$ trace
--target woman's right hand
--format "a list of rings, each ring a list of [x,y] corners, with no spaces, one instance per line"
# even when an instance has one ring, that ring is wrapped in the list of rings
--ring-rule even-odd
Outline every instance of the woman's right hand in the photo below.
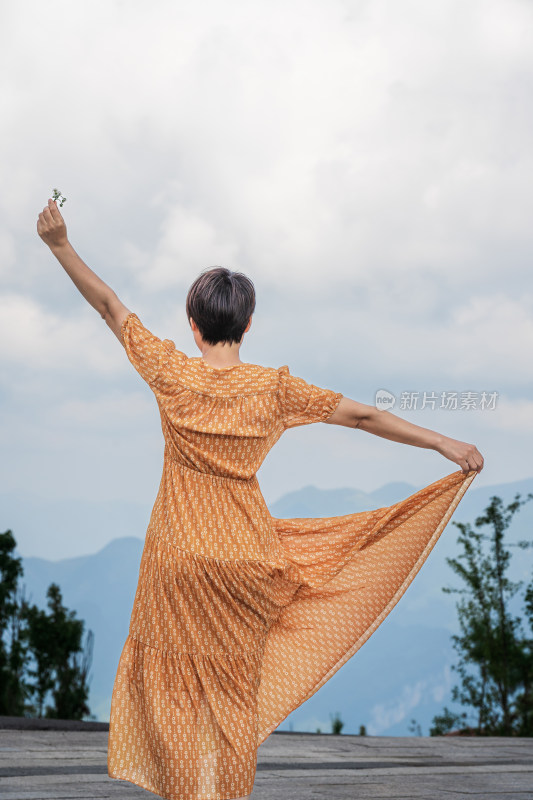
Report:
[[[479,472],[483,469],[484,463],[483,457],[475,445],[450,438],[451,437],[443,437],[436,450],[451,461],[458,464],[464,473],[474,469]]]
[[[65,222],[57,206],[57,202],[49,198],[48,204],[38,216],[37,229],[37,233],[46,244],[52,249],[55,247],[61,247],[68,244],[67,231]]]

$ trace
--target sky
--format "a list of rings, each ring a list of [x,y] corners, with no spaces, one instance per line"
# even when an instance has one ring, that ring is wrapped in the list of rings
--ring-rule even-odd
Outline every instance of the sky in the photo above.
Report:
[[[2,5],[0,31],[2,126],[0,257],[1,493],[8,496],[101,503],[110,501],[154,503],[161,474],[163,446],[157,404],[105,322],[86,302],[36,233],[37,216],[56,187],[68,198],[62,209],[70,240],[79,254],[149,329],[191,356],[199,355],[184,312],[187,290],[202,269],[219,264],[248,274],[257,289],[256,312],[239,354],[243,361],[290,367],[291,373],[370,405],[380,389],[394,394],[397,404],[389,409],[412,422],[476,445],[486,461],[477,486],[531,478],[533,307],[531,271],[533,186],[533,6],[525,0],[403,1],[312,0],[197,2],[13,2]],[[320,424],[287,431],[257,473],[267,503],[309,484],[322,488],[353,487],[368,491],[400,479],[420,488],[460,468],[440,454],[345,428]],[[37,528],[15,532],[21,554],[57,557],[91,553],[114,537],[112,525],[93,541],[70,539],[51,553]],[[422,393],[473,393],[474,407],[420,409]],[[418,408],[402,408],[401,396],[418,391]],[[483,392],[496,398],[492,407],[478,407]]]

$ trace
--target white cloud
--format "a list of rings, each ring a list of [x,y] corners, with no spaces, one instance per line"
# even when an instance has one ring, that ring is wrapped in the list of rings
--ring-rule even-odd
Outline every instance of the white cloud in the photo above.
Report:
[[[145,391],[133,392],[114,391],[110,390],[104,396],[63,400],[54,409],[54,416],[48,419],[50,424],[60,424],[65,432],[69,428],[79,428],[87,433],[107,431],[116,434],[118,430],[127,434],[145,420],[148,415],[154,410],[154,400],[150,393]]]
[[[396,7],[384,4],[271,3],[267,15],[256,2],[227,3],[200,2],[186,11],[164,1],[148,6],[94,3],[90,10],[61,3],[27,4],[35,20],[30,30],[16,14],[4,45],[17,124],[4,134],[26,158],[13,160],[6,171],[13,192],[6,205],[20,215],[41,190],[40,180],[67,181],[68,213],[78,230],[99,229],[98,211],[129,220],[159,195],[167,198],[167,222],[186,214],[201,241],[203,229],[225,258],[235,259],[239,247],[272,283],[294,288],[304,278],[319,292],[324,266],[338,278],[353,278],[370,285],[396,273],[424,269],[473,289],[474,282],[503,267],[493,247],[507,248],[514,262],[504,268],[523,275],[519,251],[531,243],[529,219],[532,162],[529,145],[533,112],[529,105],[531,59],[524,31],[532,12],[524,4],[489,2],[469,12],[463,26],[456,22],[466,11],[457,1],[439,9],[416,1]],[[152,287],[163,288],[164,275],[174,285],[172,269],[160,266],[141,280],[142,287],[153,276]],[[209,256],[191,232],[180,251],[188,259],[188,241],[197,261]],[[168,248],[169,226],[162,224],[154,250],[163,260]],[[55,59],[47,59],[55,32],[69,28]],[[45,62],[49,81],[31,88]],[[106,238],[122,234],[104,227]],[[42,149],[48,156],[43,170]]]
[[[524,398],[514,399],[504,397],[498,399],[497,404],[495,409],[486,420],[487,424],[494,430],[505,431],[510,431],[527,436],[533,433],[533,401]]]
[[[13,273],[12,269],[15,263],[15,245],[14,238],[10,232],[6,230],[0,231],[0,279],[4,280],[13,277]]]
[[[444,703],[449,697],[451,692],[451,688],[456,679],[452,672],[450,664],[445,664],[442,671],[442,683],[437,683],[431,687],[431,696],[435,702]]]
[[[116,371],[123,348],[101,317],[92,309],[82,307],[78,316],[69,318],[62,314],[44,309],[38,300],[13,293],[0,295],[1,312],[0,317],[0,359],[7,364],[14,363],[25,369],[48,370],[51,375],[68,370],[93,371],[97,373],[111,373]],[[112,336],[114,348],[109,347],[109,340]]]
[[[4,101],[2,191],[0,202],[0,364],[7,385],[6,420],[23,404],[52,404],[63,390],[66,415],[91,429],[96,447],[106,430],[97,426],[98,410],[114,419],[116,382],[131,369],[120,344],[83,300],[35,234],[36,217],[54,186],[69,198],[63,210],[74,246],[86,261],[158,335],[174,338],[179,348],[197,354],[184,314],[185,291],[203,268],[220,264],[249,273],[259,291],[254,331],[246,343],[246,359],[289,365],[298,373],[369,402],[379,387],[499,391],[499,411],[454,420],[457,432],[484,437],[480,450],[506,456],[492,461],[513,466],[521,475],[491,474],[490,483],[529,474],[523,435],[531,433],[531,377],[528,368],[533,341],[531,278],[533,167],[531,148],[533,57],[530,42],[533,6],[521,0],[488,0],[477,4],[340,0],[272,0],[267,7],[258,0],[200,0],[196,3],[95,0],[91,5],[30,0],[5,6],[0,34],[0,87]],[[331,469],[301,461],[293,479],[273,455],[269,491],[274,496],[302,482],[363,481],[366,490],[398,477],[398,465],[420,463],[420,474],[426,475],[424,455],[360,437],[355,458],[336,436],[342,456]],[[84,381],[97,410],[75,405],[78,384],[57,383],[58,373]],[[36,440],[21,432],[20,444],[41,459]],[[312,450],[313,433],[301,433]],[[358,476],[350,466],[362,457]]]
[[[388,704],[377,704],[372,707],[370,721],[367,727],[369,735],[379,735],[396,724],[403,721],[421,702],[423,695],[427,688],[427,681],[418,681],[416,684],[404,686],[400,697],[396,700]]]
[[[226,242],[210,224],[199,215],[183,207],[173,207],[165,214],[161,229],[161,234],[156,251],[146,268],[141,271],[138,278],[139,286],[148,291],[164,290],[177,284],[179,287],[183,282],[183,273],[192,270],[199,273],[205,266],[223,265],[234,269],[238,269],[238,246],[234,243]]]

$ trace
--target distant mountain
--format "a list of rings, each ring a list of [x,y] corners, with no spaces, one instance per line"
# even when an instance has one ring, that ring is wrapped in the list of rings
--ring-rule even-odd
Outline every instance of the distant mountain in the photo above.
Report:
[[[299,490],[288,493],[269,506],[272,516],[280,518],[303,517],[335,516],[369,510],[391,505],[401,499],[409,496],[415,492],[416,488],[410,484],[399,482],[392,482],[379,489],[369,493],[355,489],[345,488],[326,490],[309,485]]]
[[[450,691],[456,677],[450,668],[456,659],[449,635],[456,630],[455,597],[442,592],[442,586],[459,584],[444,558],[457,554],[456,542],[458,531],[452,520],[472,523],[496,494],[509,503],[519,491],[523,498],[533,487],[533,479],[508,484],[469,489],[427,561],[398,604],[365,644],[322,688],[280,725],[280,730],[330,730],[330,714],[340,711],[345,733],[358,733],[360,724],[365,724],[369,735],[409,735],[408,726],[414,716],[426,736],[432,717],[450,703]],[[24,574],[22,581],[30,600],[44,608],[47,587],[53,581],[60,585],[65,605],[76,613],[95,634],[89,705],[98,720],[108,720],[112,687],[121,650],[126,637],[138,578],[143,539],[131,535],[114,540],[94,554],[54,561],[33,557],[23,557]],[[392,505],[418,490],[408,483],[391,483],[374,492],[367,493],[352,489],[322,490],[309,486],[286,495],[270,506],[273,517],[307,517],[339,515]],[[529,502],[515,517],[510,540],[530,539],[533,528],[533,502]],[[522,552],[513,565],[512,578],[530,580],[532,560]],[[2,530],[11,527],[16,535],[15,526],[5,520]]]

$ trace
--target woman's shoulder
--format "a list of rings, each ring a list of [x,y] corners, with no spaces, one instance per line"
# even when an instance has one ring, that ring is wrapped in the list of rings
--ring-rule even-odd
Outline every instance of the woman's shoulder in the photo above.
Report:
[[[284,367],[274,367],[250,362],[246,362],[222,368],[216,368],[207,363],[201,356],[189,356],[173,346],[171,357],[167,363],[166,373],[169,379],[174,379],[184,386],[202,393],[221,395],[236,395],[253,394],[278,391],[280,380],[280,372]]]

